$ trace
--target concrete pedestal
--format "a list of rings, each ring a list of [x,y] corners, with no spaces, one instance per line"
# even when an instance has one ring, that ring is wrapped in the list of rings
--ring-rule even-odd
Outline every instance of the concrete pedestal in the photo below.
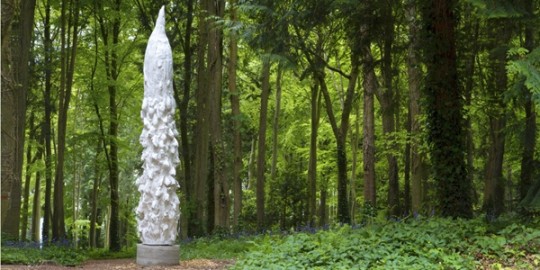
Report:
[[[165,246],[137,244],[137,254],[136,263],[142,266],[165,265],[178,265],[180,257],[179,250],[179,245]]]

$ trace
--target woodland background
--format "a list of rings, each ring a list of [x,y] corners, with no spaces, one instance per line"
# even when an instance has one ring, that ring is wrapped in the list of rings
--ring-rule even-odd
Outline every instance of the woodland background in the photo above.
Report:
[[[166,5],[167,33],[173,52],[181,165],[177,169],[182,215],[180,233],[183,238],[225,233],[322,227],[337,223],[359,224],[370,217],[398,219],[407,216],[483,217],[491,221],[508,212],[535,217],[540,207],[540,144],[537,128],[540,99],[540,2],[536,0],[439,0],[367,1],[345,0],[186,0],[156,1],[134,0],[2,0],[2,238],[50,242],[72,241],[78,247],[104,247],[114,251],[138,242],[134,212],[139,196],[134,183],[140,173],[142,149],[138,141],[142,126],[140,111],[143,94],[142,65],[146,43],[161,5]]]

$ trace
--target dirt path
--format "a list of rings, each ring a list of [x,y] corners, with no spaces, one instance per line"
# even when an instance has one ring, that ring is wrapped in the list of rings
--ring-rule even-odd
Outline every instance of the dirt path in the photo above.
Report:
[[[29,265],[1,265],[0,269],[4,270],[25,269],[51,270],[82,269],[93,269],[97,270],[106,269],[124,270],[131,269],[158,270],[175,270],[204,269],[215,270],[222,269],[226,269],[235,262],[231,260],[218,260],[198,259],[186,261],[181,261],[179,266],[164,266],[142,267],[137,265],[134,259],[117,259],[115,260],[90,260],[79,266],[73,267],[69,267],[52,264],[44,264],[28,266]]]

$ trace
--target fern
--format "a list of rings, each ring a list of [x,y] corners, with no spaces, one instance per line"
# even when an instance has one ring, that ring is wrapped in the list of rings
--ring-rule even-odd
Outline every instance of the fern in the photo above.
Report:
[[[527,88],[532,94],[534,102],[540,107],[540,47],[538,47],[529,53],[527,49],[521,48],[514,48],[508,51],[508,57],[517,57],[517,59],[508,61],[507,67],[507,71],[509,75],[518,76],[524,76],[524,84]]]

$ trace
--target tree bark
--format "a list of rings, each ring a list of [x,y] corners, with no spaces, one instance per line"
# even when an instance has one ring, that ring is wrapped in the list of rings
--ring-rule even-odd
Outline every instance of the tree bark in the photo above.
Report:
[[[420,86],[422,78],[422,73],[420,61],[420,44],[419,40],[420,30],[418,17],[415,0],[412,0],[407,2],[407,15],[409,30],[409,38],[410,42],[408,50],[407,59],[408,86],[409,90],[409,104],[410,132],[411,138],[410,147],[411,187],[411,208],[412,214],[416,215],[420,213],[424,206],[424,187],[427,175],[427,170],[425,160],[426,158],[421,149],[422,141],[422,135],[420,119],[421,115],[421,90]]]
[[[197,139],[195,143],[194,171],[194,175],[193,179],[195,196],[194,201],[195,217],[189,225],[192,236],[201,236],[206,233],[207,199],[206,195],[208,191],[207,180],[208,173],[209,143],[209,114],[207,88],[208,90],[208,72],[206,64],[206,52],[208,44],[208,26],[206,20],[207,13],[209,8],[208,0],[200,1],[199,30],[199,38],[197,56],[197,80],[196,103],[196,121],[195,134]]]
[[[363,108],[363,131],[364,135],[363,140],[363,155],[364,187],[364,203],[366,208],[376,208],[376,189],[375,166],[375,137],[374,114],[374,95],[377,90],[378,86],[377,80],[374,71],[374,64],[373,59],[369,45],[363,48],[362,56],[363,68],[364,107]]]
[[[119,180],[118,155],[118,146],[117,142],[118,136],[118,108],[116,99],[118,90],[116,82],[120,73],[120,66],[116,47],[119,45],[121,18],[120,16],[114,16],[109,22],[103,13],[106,8],[101,1],[98,5],[98,19],[103,43],[105,48],[104,57],[105,70],[108,83],[107,87],[109,99],[108,105],[109,123],[107,138],[103,140],[108,147],[108,157],[107,159],[109,172],[110,204],[111,208],[110,213],[109,236],[109,250],[114,251],[119,251],[121,247],[120,217]],[[111,9],[118,14],[121,10],[121,0],[116,0],[111,3]]]
[[[505,186],[503,176],[503,166],[505,146],[506,106],[503,96],[507,88],[506,59],[507,43],[510,38],[510,33],[508,27],[510,22],[506,20],[496,20],[492,19],[488,23],[490,31],[490,40],[493,47],[490,53],[490,76],[487,82],[488,100],[489,105],[487,110],[490,128],[489,133],[490,142],[486,167],[486,173],[484,193],[484,202],[483,204],[487,219],[496,219],[504,210],[504,204]]]
[[[51,115],[55,105],[51,102],[52,76],[52,58],[53,42],[51,32],[51,8],[50,1],[46,0],[44,4],[45,8],[44,29],[44,64],[45,68],[44,73],[44,111],[45,111],[43,127],[45,150],[45,191],[42,236],[42,241],[47,244],[50,239],[50,230],[52,218],[51,211],[52,175],[53,171],[52,148],[51,142],[52,138],[52,130]]]
[[[212,168],[213,185],[214,217],[213,215],[214,223],[213,230],[228,230],[229,224],[229,187],[225,172],[225,161],[221,122],[221,97],[222,93],[221,89],[222,81],[222,58],[223,36],[221,28],[211,23],[208,44],[208,64],[210,77],[209,90],[211,96],[209,100],[210,110],[210,123],[212,132],[210,132],[211,141],[210,146],[213,164]],[[218,18],[222,18],[224,14],[225,0],[217,0],[210,7],[210,15]]]
[[[386,156],[388,164],[388,192],[387,203],[390,216],[400,216],[399,193],[399,185],[397,157],[391,151],[397,147],[394,136],[396,131],[395,116],[396,105],[395,96],[396,96],[392,81],[393,77],[392,64],[392,45],[394,41],[394,21],[391,4],[388,3],[384,5],[383,11],[385,19],[384,30],[384,36],[382,52],[382,74],[384,87],[378,88],[375,93],[381,105],[382,117],[382,129],[386,140],[390,142]]]
[[[316,195],[317,183],[317,146],[318,130],[320,119],[320,112],[321,96],[318,83],[315,81],[313,86],[311,88],[311,121],[310,144],[310,149],[308,169],[308,226],[315,226],[315,219],[317,215],[316,209],[317,205]]]
[[[1,99],[2,117],[1,150],[2,162],[1,178],[2,202],[1,229],[6,238],[18,239],[19,235],[22,175],[24,151],[24,140],[26,108],[26,98],[29,85],[29,60],[34,18],[35,0],[23,1],[16,1],[2,0],[2,26],[1,43],[2,48],[1,59],[2,95]]]
[[[41,203],[40,205],[41,197],[41,172],[37,171],[36,174],[34,188],[34,193],[32,209],[32,213],[31,236],[31,240],[34,242],[39,242],[41,233],[40,229],[41,213]],[[41,159],[43,154],[41,151],[41,155],[37,158]]]
[[[25,241],[27,240],[28,218],[29,201],[30,185],[31,180],[32,176],[31,167],[34,163],[36,161],[32,159],[32,145],[30,142],[26,147],[26,157],[25,180],[23,196],[22,214],[20,234],[19,240]],[[35,114],[33,111],[30,116],[29,123],[29,130],[30,132],[28,138],[33,141],[36,137],[35,122]]]
[[[97,226],[98,210],[98,206],[99,188],[101,184],[101,174],[99,166],[99,158],[101,150],[101,146],[102,142],[99,139],[96,149],[96,153],[94,161],[94,177],[90,199],[90,207],[91,205],[90,214],[89,243],[91,248],[97,248]]]
[[[282,69],[282,65],[278,63],[276,85],[275,108],[272,127],[272,152],[271,175],[271,179],[276,179],[276,170],[278,151],[278,140],[279,122],[279,118],[281,102],[281,87]]]
[[[429,36],[425,46],[427,71],[426,85],[429,137],[432,146],[431,151],[432,160],[439,201],[439,208],[442,216],[472,218],[471,184],[468,179],[464,155],[465,144],[462,123],[462,113],[461,90],[458,83],[456,60],[455,34],[456,16],[454,16],[456,1],[451,0],[434,0],[426,9],[426,13],[424,18]]]
[[[269,59],[263,59],[262,74],[261,78],[262,82],[261,102],[259,120],[258,143],[257,166],[256,202],[257,216],[257,226],[259,231],[263,231],[265,228],[265,178],[266,162],[265,164],[266,156],[266,132],[267,122],[268,100],[270,88],[269,80],[270,78],[270,70],[271,64]]]
[[[64,193],[63,189],[64,183],[64,167],[66,143],[66,131],[69,105],[71,98],[71,93],[73,81],[73,76],[78,42],[79,12],[79,1],[71,1],[68,3],[62,2],[61,17],[61,55],[60,60],[61,64],[60,71],[60,80],[59,103],[58,109],[59,113],[58,118],[58,144],[53,201],[53,207],[54,209],[52,227],[53,237],[53,241],[63,241],[66,237],[64,207]]]
[[[194,0],[188,0],[187,2],[186,25],[184,39],[184,44],[183,48],[184,52],[184,70],[183,74],[184,78],[183,83],[183,95],[180,103],[179,101],[180,119],[179,127],[180,131],[180,137],[181,153],[183,158],[182,162],[184,174],[184,182],[180,184],[180,189],[183,189],[185,196],[183,199],[181,196],[181,207],[182,213],[187,218],[181,219],[182,225],[183,224],[187,224],[186,234],[190,235],[190,225],[193,221],[194,217],[193,208],[188,206],[194,201],[194,192],[192,162],[193,158],[191,154],[191,147],[188,135],[189,124],[188,121],[188,113],[189,101],[191,97],[192,65],[192,58],[193,50],[191,41],[193,18]],[[183,222],[182,221],[186,219],[188,220]]]
[[[230,99],[232,112],[233,124],[233,171],[232,175],[233,179],[233,195],[234,199],[233,220],[233,226],[236,231],[238,228],[240,215],[242,207],[242,181],[240,176],[240,172],[242,167],[242,151],[241,128],[241,123],[240,119],[241,115],[240,108],[240,94],[236,85],[237,82],[236,75],[238,52],[237,40],[237,36],[235,32],[232,32],[230,36],[229,47],[228,83],[228,87],[230,94]],[[231,12],[230,16],[233,23],[237,21],[236,0],[230,0]]]

